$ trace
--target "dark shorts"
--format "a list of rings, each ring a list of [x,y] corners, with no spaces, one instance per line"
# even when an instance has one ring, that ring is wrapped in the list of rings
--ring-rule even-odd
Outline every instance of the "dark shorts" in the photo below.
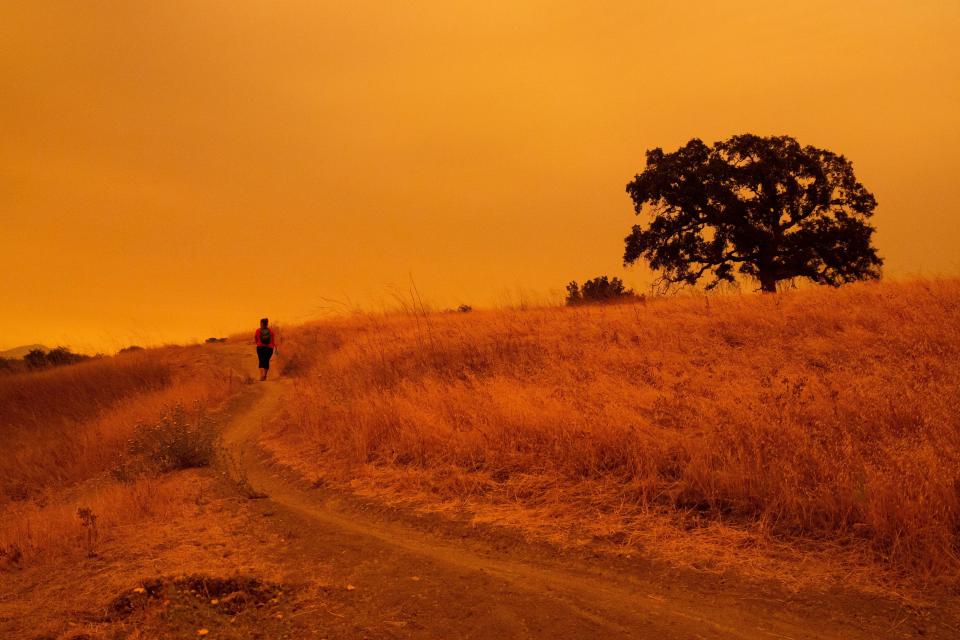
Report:
[[[256,347],[259,363],[259,368],[264,369],[269,369],[269,363],[273,353],[274,349],[270,347],[260,346]]]

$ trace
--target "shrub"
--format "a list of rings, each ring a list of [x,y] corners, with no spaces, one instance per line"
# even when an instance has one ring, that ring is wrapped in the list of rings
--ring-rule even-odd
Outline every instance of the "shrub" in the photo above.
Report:
[[[75,363],[90,359],[90,356],[73,353],[66,347],[60,346],[47,352],[46,357],[46,362],[52,366],[61,366]]]
[[[566,286],[567,292],[566,305],[572,305],[595,303],[603,303],[621,300],[641,298],[634,291],[625,287],[621,279],[616,277],[610,279],[604,275],[586,281],[581,288],[576,281],[572,281]]]
[[[39,369],[51,366],[61,366],[73,364],[91,359],[90,356],[74,353],[67,347],[60,346],[46,352],[42,349],[32,349],[22,358],[29,369]]]
[[[133,466],[140,462],[160,472],[165,472],[180,469],[209,466],[214,458],[218,437],[215,424],[200,407],[190,414],[179,404],[170,410],[156,423],[138,425],[130,444],[129,453],[134,459]],[[120,475],[129,475],[130,462],[122,462]]]
[[[78,507],[77,512],[78,517],[84,530],[84,541],[88,557],[94,557],[97,555],[96,550],[97,542],[99,537],[97,521],[99,517],[90,507]]]
[[[46,354],[42,349],[32,349],[22,358],[29,368],[42,368],[47,365]]]

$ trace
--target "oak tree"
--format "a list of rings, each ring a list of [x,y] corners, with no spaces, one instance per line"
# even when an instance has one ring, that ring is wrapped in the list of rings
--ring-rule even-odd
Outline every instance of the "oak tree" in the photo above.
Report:
[[[624,264],[632,264],[642,257],[660,274],[664,285],[692,285],[707,276],[707,290],[742,275],[759,282],[762,292],[775,292],[779,281],[802,278],[833,286],[859,280],[880,278],[882,262],[871,242],[875,229],[868,223],[877,204],[873,195],[855,178],[852,165],[844,156],[811,146],[802,146],[790,136],[764,137],[749,134],[736,136],[710,146],[695,138],[671,154],[657,148],[646,152],[646,168],[626,186],[637,215],[649,219],[646,225],[635,225],[625,240]]]

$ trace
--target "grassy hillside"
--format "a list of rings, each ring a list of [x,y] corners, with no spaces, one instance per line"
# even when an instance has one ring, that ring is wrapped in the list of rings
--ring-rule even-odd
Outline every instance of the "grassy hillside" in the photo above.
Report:
[[[226,380],[199,348],[165,348],[139,351],[65,367],[7,376],[0,383],[0,427],[4,440],[4,464],[0,466],[0,497],[15,497],[47,487],[56,487],[86,479],[114,464],[119,451],[125,446],[137,424],[154,418],[176,402],[189,407],[193,403],[215,401],[224,397]]]
[[[217,600],[197,600],[197,593],[178,588],[188,576],[202,584],[228,584],[238,574],[259,585],[279,572],[288,547],[257,509],[259,502],[245,500],[224,473],[231,467],[217,441],[218,432],[236,407],[243,407],[258,391],[247,372],[255,372],[255,358],[248,348],[212,344],[139,350],[67,366],[0,375],[0,639],[39,638],[78,639],[198,637],[198,629],[210,627],[210,637],[256,637],[284,625],[276,611],[292,612],[293,600],[254,603],[247,592],[235,594],[239,606],[226,610],[212,606]],[[147,598],[145,584],[154,596],[163,592],[164,598]]]
[[[170,424],[176,406],[213,410],[239,387],[240,382],[225,370],[214,352],[202,347],[172,347],[137,351],[68,366],[3,376],[0,380],[0,438],[3,444],[0,460],[0,570],[8,560],[28,560],[46,550],[74,546],[83,535],[76,512],[78,504],[93,509],[103,527],[133,521],[155,510],[180,488],[151,474],[135,473],[119,479],[116,471],[134,442],[139,425]]]
[[[287,416],[272,425],[266,443],[277,458],[313,477],[437,509],[457,509],[566,542],[599,541],[626,548],[666,549],[671,538],[685,556],[701,541],[714,540],[714,553],[741,553],[755,547],[808,549],[910,577],[956,584],[960,555],[960,281],[944,280],[850,286],[840,290],[817,289],[772,296],[684,297],[617,306],[354,317],[289,330],[285,351],[298,378]]]

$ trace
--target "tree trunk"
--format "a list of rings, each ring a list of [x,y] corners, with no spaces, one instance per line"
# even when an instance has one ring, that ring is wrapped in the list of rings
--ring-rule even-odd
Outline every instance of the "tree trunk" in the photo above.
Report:
[[[777,293],[777,281],[772,275],[761,273],[759,277],[761,285],[761,291],[765,293]]]

